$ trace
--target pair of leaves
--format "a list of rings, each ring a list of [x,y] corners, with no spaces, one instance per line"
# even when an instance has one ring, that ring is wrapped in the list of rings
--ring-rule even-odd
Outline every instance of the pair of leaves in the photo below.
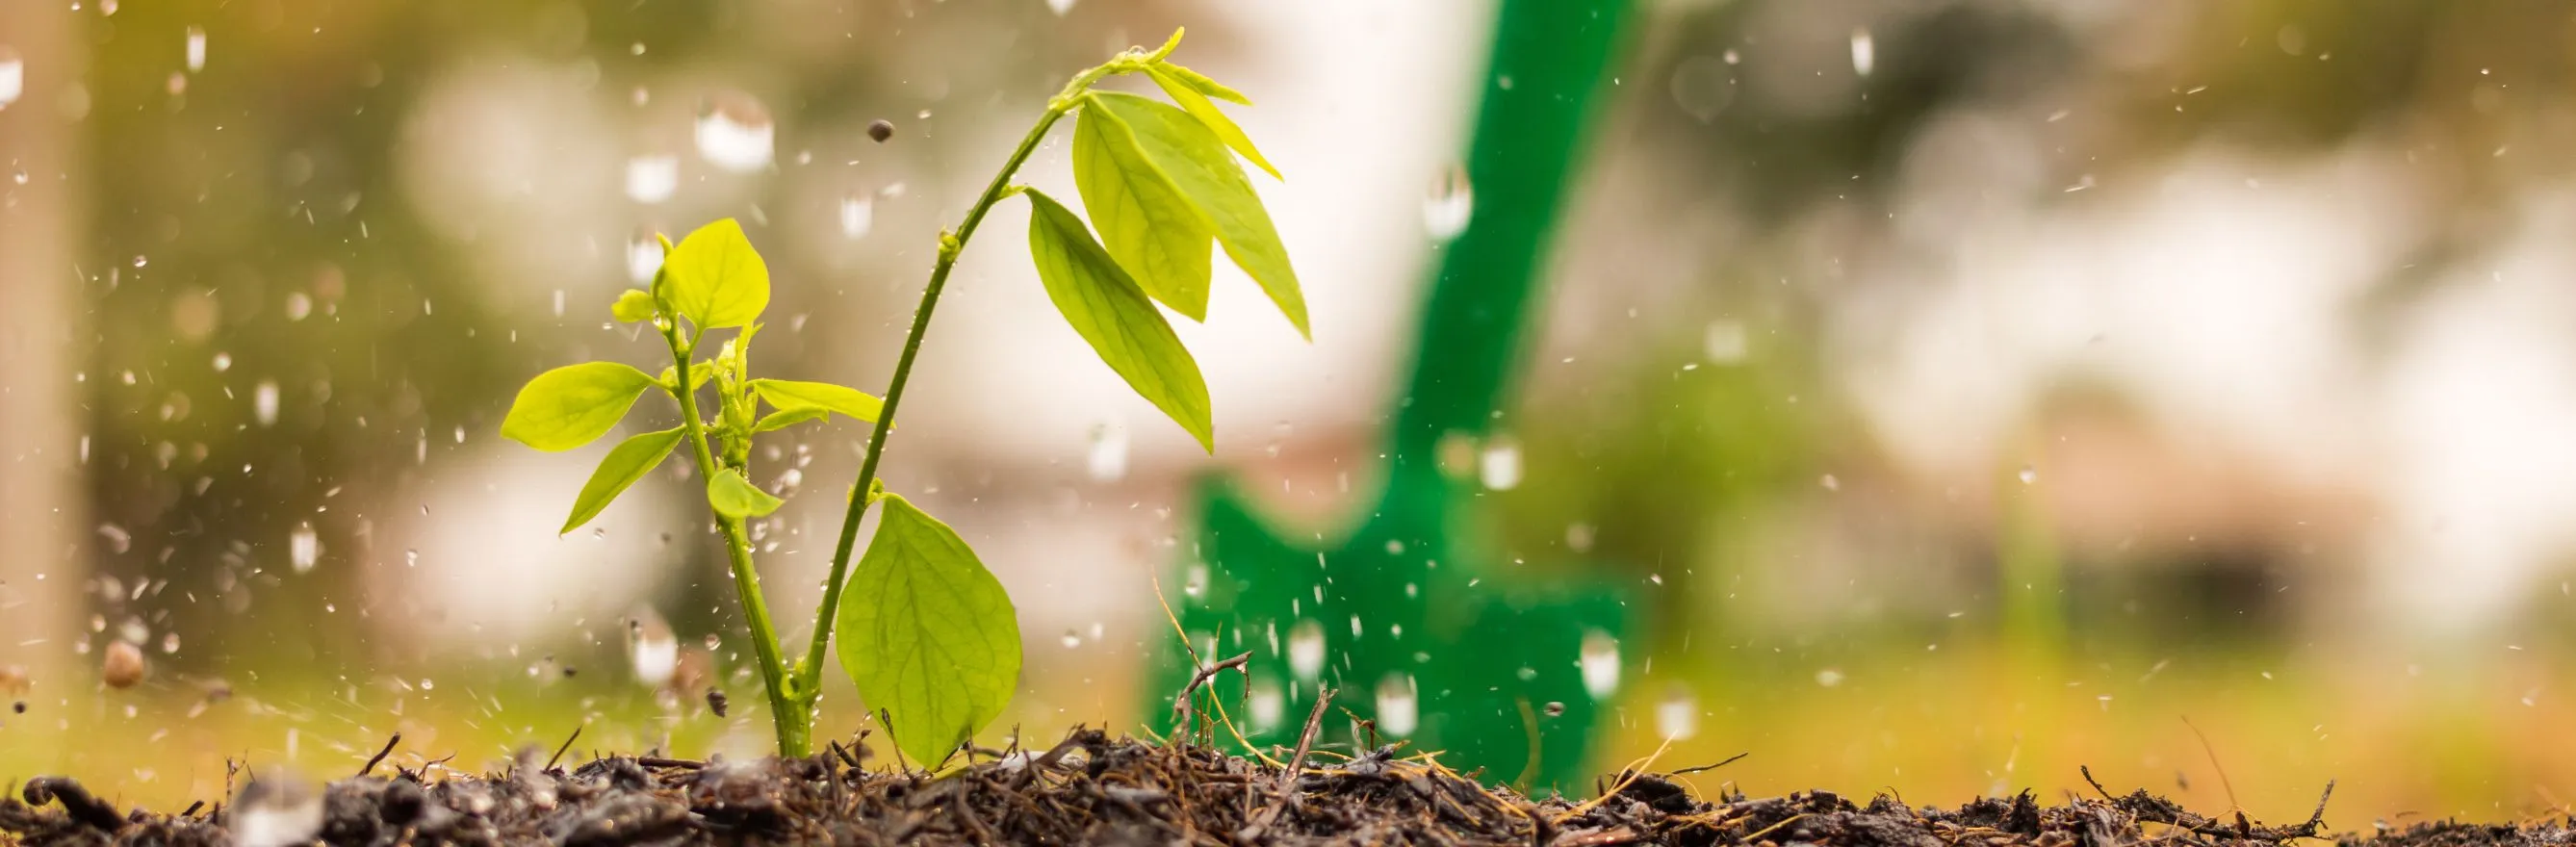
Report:
[[[1025,191],[1031,202],[1030,249],[1046,293],[1072,327],[1137,392],[1178,423],[1208,451],[1213,445],[1211,404],[1204,379],[1193,358],[1142,287],[1094,240],[1073,213],[1051,198],[1033,189]]]
[[[564,451],[592,442],[612,430],[645,391],[663,383],[627,365],[610,362],[592,362],[553,369],[537,376],[521,389],[503,423],[502,435],[543,451]],[[657,466],[678,443],[683,430],[675,429],[632,436],[613,449],[584,486],[562,531],[567,533],[592,519],[622,492]]]
[[[886,494],[881,524],[852,575],[836,616],[838,657],[872,709],[883,710],[898,748],[927,767],[942,763],[979,729],[998,716],[1016,686],[1022,659],[1017,615],[1006,592],[954,530],[896,495]]]
[[[1075,184],[1106,249],[1154,299],[1195,320],[1204,320],[1210,279],[1211,239],[1260,286],[1302,335],[1311,336],[1303,294],[1273,224],[1228,147],[1269,168],[1241,131],[1208,100],[1211,93],[1240,101],[1241,95],[1174,66],[1159,66],[1148,73],[1185,106],[1175,107],[1136,95],[1096,91],[1085,94],[1073,148]]]

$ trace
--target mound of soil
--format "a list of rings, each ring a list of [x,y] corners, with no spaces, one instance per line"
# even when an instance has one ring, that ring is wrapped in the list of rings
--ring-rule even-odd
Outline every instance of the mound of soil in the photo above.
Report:
[[[200,805],[176,815],[119,810],[64,778],[37,778],[0,803],[0,842],[30,845],[205,845],[327,842],[334,845],[949,844],[1378,844],[1598,846],[1628,844],[1719,845],[1795,844],[1849,847],[2124,847],[2128,845],[2255,845],[2318,837],[2319,819],[2284,828],[2200,817],[2144,792],[2044,807],[2031,796],[1980,800],[1954,809],[1912,808],[1883,795],[1862,806],[1825,791],[1765,799],[1725,796],[1703,801],[1663,774],[1622,773],[1594,801],[1531,800],[1389,747],[1350,760],[1296,759],[1279,765],[1229,756],[1202,747],[1153,745],[1081,730],[1053,749],[992,755],[948,775],[870,770],[845,749],[791,760],[696,761],[614,755],[568,769],[534,764],[484,778],[436,778],[403,769],[339,780],[316,792],[271,780],[249,784],[230,804]],[[2377,844],[2416,847],[2569,843],[2568,829],[2428,825],[2378,838]]]

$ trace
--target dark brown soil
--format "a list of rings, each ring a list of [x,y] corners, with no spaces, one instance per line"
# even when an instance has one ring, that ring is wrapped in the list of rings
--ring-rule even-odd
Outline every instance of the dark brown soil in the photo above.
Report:
[[[1605,776],[1602,800],[1527,799],[1390,747],[1349,760],[1319,753],[1308,762],[1273,765],[1193,747],[1152,745],[1081,731],[1051,750],[989,756],[947,777],[867,768],[841,748],[807,759],[703,762],[616,756],[567,769],[530,764],[487,778],[432,779],[408,770],[338,780],[321,791],[319,840],[340,845],[453,844],[848,844],[852,845],[1159,844],[1707,845],[1820,845],[1824,847],[2254,847],[2319,836],[2320,820],[2270,828],[2236,815],[2205,819],[2143,792],[2043,807],[2027,792],[2014,799],[1983,799],[1954,809],[1912,808],[1885,796],[1861,805],[1823,791],[1762,800],[1726,795],[1703,801],[1663,774]],[[38,777],[0,803],[0,845],[214,845],[234,843],[229,828],[249,829],[260,809],[293,808],[301,788],[254,783],[230,807],[204,804],[177,815],[118,810],[65,779]],[[2378,836],[2376,844],[2430,847],[2576,843],[2565,826],[2495,827],[2435,824]]]

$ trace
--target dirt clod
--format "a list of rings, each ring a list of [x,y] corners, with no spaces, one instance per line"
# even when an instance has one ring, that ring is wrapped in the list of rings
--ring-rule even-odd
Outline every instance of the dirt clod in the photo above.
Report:
[[[1737,794],[1696,797],[1686,776],[1628,773],[1603,777],[1607,794],[1592,800],[1529,799],[1507,789],[1488,789],[1428,757],[1388,747],[1351,757],[1317,749],[1298,767],[1231,756],[1201,747],[1144,744],[1085,730],[1044,751],[988,752],[952,775],[870,770],[843,747],[810,758],[730,761],[613,756],[570,767],[538,767],[526,757],[509,772],[478,778],[441,778],[404,768],[339,780],[324,787],[319,839],[348,845],[913,844],[931,845],[1080,844],[1401,844],[1587,847],[1628,844],[1860,847],[2111,847],[2151,843],[2182,847],[2267,847],[2315,836],[2318,819],[2287,827],[2200,817],[2144,792],[2044,805],[2034,794],[1983,799],[1955,808],[1912,808],[1883,795],[1864,806],[1825,791],[1754,800]],[[0,799],[0,845],[215,845],[239,843],[247,797],[203,813],[123,815],[68,779],[41,777],[27,782],[23,798]],[[2433,847],[2570,844],[2569,829],[2428,825],[2382,837],[2376,844]]]

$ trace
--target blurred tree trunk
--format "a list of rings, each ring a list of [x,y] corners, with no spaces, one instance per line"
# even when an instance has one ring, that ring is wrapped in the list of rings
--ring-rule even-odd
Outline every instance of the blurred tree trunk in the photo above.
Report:
[[[81,79],[83,57],[71,3],[0,1],[0,56],[13,49],[24,66],[24,96],[0,110],[0,160],[5,160],[8,181],[0,184],[0,540],[0,665],[26,665],[40,693],[60,694],[76,688],[64,679],[72,666],[81,583],[88,573],[80,539],[86,511],[79,480],[81,453],[77,374],[83,369],[79,327],[85,325],[74,248],[82,219],[76,202],[78,105],[66,109],[66,96]]]

